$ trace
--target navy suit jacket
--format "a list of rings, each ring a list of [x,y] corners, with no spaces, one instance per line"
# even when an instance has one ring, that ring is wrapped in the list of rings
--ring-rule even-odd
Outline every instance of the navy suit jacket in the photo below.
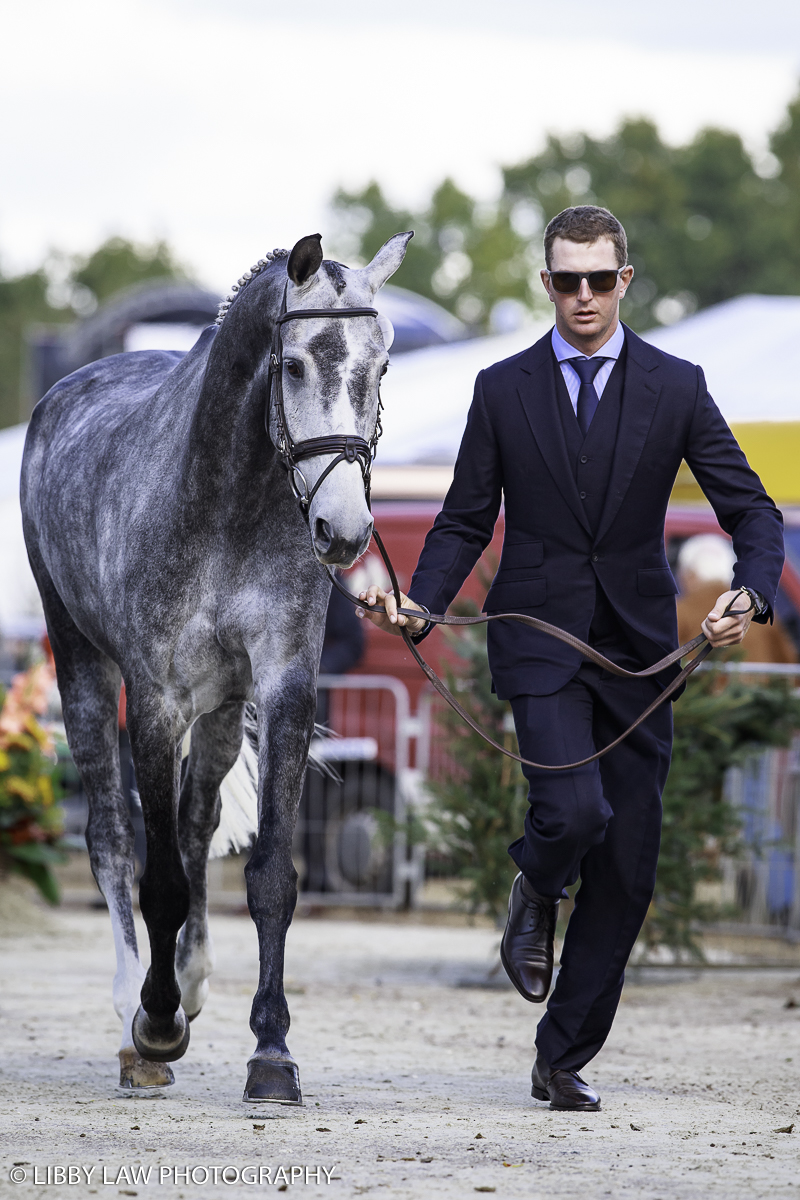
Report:
[[[589,525],[570,460],[558,407],[550,333],[522,353],[488,367],[479,374],[450,489],[426,540],[408,594],[431,612],[445,612],[491,538],[502,500],[505,506],[505,538],[499,568],[485,600],[485,612],[528,612],[587,640],[600,581],[642,666],[651,664],[678,646],[675,598],[678,589],[665,557],[664,524],[671,488],[684,458],[732,541],[737,560],[732,586],[746,585],[759,591],[773,608],[784,559],[782,516],[751,468],[707,390],[702,369],[652,347],[626,327],[627,361],[617,438],[602,515],[595,531]],[[503,700],[522,694],[550,695],[573,677],[583,659],[562,643],[513,622],[500,621],[488,626],[488,648],[495,689]],[[659,676],[663,685],[677,672],[676,668]]]

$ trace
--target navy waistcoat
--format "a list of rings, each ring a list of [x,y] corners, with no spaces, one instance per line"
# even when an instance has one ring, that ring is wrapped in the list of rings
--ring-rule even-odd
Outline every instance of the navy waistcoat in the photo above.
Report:
[[[570,462],[573,467],[580,498],[590,526],[594,532],[598,528],[608,490],[616,444],[625,374],[625,352],[624,347],[603,390],[600,402],[585,438],[578,423],[560,366],[553,355],[556,390],[560,416]]]

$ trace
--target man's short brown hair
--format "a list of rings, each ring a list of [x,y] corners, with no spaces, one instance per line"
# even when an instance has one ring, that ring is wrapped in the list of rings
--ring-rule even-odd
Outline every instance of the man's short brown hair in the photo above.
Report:
[[[627,240],[624,228],[614,215],[606,208],[592,205],[582,205],[565,209],[554,217],[548,224],[544,234],[544,246],[546,266],[551,269],[551,253],[554,240],[560,238],[579,243],[593,243],[604,237],[610,238],[614,245],[618,267],[624,267],[627,263]]]

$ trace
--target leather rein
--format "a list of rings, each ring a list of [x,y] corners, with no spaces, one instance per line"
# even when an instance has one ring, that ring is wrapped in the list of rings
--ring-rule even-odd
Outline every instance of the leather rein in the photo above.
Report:
[[[281,310],[276,322],[269,368],[271,399],[265,415],[265,426],[270,437],[270,411],[274,415],[277,437],[275,444],[304,518],[308,522],[311,503],[324,480],[340,462],[358,462],[361,469],[367,504],[371,511],[371,469],[381,431],[380,413],[383,407],[379,391],[375,430],[369,442],[357,435],[328,435],[296,442],[291,437],[285,414],[282,383],[283,359],[282,326],[291,320],[324,318],[379,317],[375,308],[307,309],[287,310],[284,288]],[[474,617],[433,614],[398,607],[397,614],[434,624],[453,627],[476,626],[499,620],[512,620],[561,641],[604,670],[620,678],[641,679],[656,676],[696,650],[700,651],[625,731],[604,748],[579,761],[561,765],[539,764],[510,751],[483,731],[421,655],[408,629],[402,626],[400,631],[409,650],[435,690],[471,729],[497,751],[523,765],[550,772],[573,770],[595,761],[614,749],[680,688],[708,656],[713,648],[702,633],[642,671],[629,671],[610,660],[574,635],[538,618],[519,613],[485,614]],[[334,455],[311,489],[297,463],[303,460],[329,454]],[[368,606],[343,585],[332,568],[326,567],[334,587],[356,607],[378,613],[387,611],[381,606]],[[402,595],[393,565],[378,530],[373,527],[373,536],[390,577],[395,597]],[[742,589],[729,603],[723,615],[728,616],[740,595],[748,596],[749,608],[735,611],[738,616],[754,609],[752,597]]]

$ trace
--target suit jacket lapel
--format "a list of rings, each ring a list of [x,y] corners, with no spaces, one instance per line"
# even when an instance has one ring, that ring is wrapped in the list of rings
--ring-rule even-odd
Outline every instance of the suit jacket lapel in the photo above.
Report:
[[[617,515],[639,461],[652,421],[661,390],[661,381],[655,372],[659,361],[651,347],[626,327],[627,361],[616,447],[605,501],[596,537],[597,543],[604,536]]]
[[[521,357],[518,391],[528,422],[546,465],[568,506],[582,526],[591,534],[591,530],[580,498],[573,471],[570,464],[556,395],[550,334],[548,333]]]

